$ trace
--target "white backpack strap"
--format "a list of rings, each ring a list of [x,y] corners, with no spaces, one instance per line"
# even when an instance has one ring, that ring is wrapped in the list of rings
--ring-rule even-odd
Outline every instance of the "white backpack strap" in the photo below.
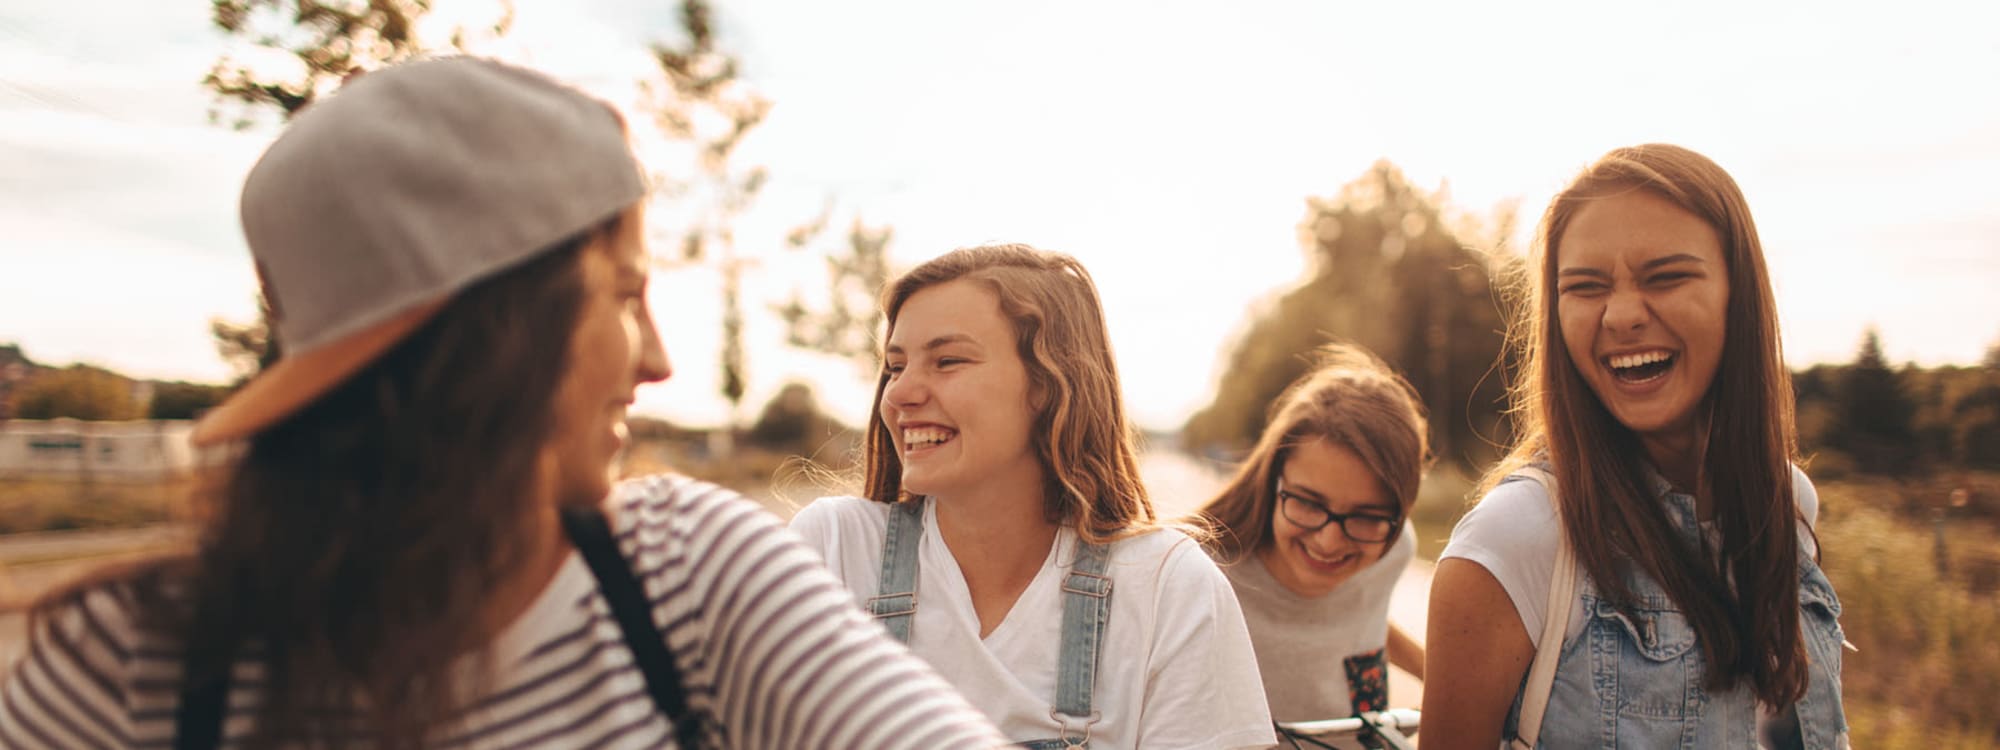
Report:
[[[1525,467],[1516,472],[1542,484],[1552,505],[1557,511],[1558,526],[1557,553],[1552,572],[1543,628],[1524,688],[1515,736],[1509,744],[1516,750],[1532,750],[1537,744],[1575,596],[1575,558],[1565,530],[1562,526],[1555,477],[1539,468]]]

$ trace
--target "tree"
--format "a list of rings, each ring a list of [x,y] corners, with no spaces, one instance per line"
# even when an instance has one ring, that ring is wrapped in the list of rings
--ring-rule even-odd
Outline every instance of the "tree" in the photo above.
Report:
[[[747,435],[752,442],[768,449],[781,450],[801,455],[815,454],[818,443],[851,430],[823,411],[811,387],[801,382],[788,382],[764,407]]]
[[[135,391],[135,381],[104,369],[87,365],[74,365],[68,368],[44,370],[15,390],[12,411],[16,417],[24,419],[46,419],[67,418],[110,421],[138,419],[144,412]]]
[[[731,423],[737,423],[747,378],[742,335],[741,275],[751,260],[739,255],[733,228],[734,220],[752,204],[768,176],[763,166],[738,167],[733,158],[744,139],[768,114],[771,103],[738,77],[738,60],[717,47],[710,5],[704,0],[683,0],[680,19],[686,36],[678,44],[656,43],[650,47],[662,77],[640,82],[645,107],[664,136],[692,146],[694,154],[693,180],[661,180],[671,187],[659,193],[680,199],[691,198],[698,207],[680,234],[681,262],[712,264],[721,275],[723,344],[721,354],[721,394],[731,403]]]
[[[433,3],[429,0],[212,0],[212,23],[231,42],[202,80],[214,96],[209,113],[210,121],[243,131],[273,121],[284,123],[352,75],[442,49],[468,51],[476,41],[504,36],[511,28],[514,16],[512,0],[495,0],[496,17],[481,29],[453,28],[447,40],[427,39],[421,30]],[[224,359],[246,379],[278,359],[277,339],[270,334],[268,304],[259,296],[260,320],[245,324],[213,319],[210,330]]]
[[[233,44],[215,61],[202,83],[217,96],[210,120],[244,130],[274,117],[282,123],[334,89],[347,77],[443,48],[464,52],[480,37],[496,38],[509,32],[514,18],[511,0],[496,0],[496,16],[490,25],[473,31],[463,27],[452,29],[448,40],[424,39],[422,23],[431,10],[432,0],[212,0],[212,22]]]
[[[1833,428],[1827,436],[1828,445],[1848,454],[1862,471],[1896,475],[1906,474],[1913,469],[1917,454],[1916,437],[1912,422],[1916,409],[1913,399],[1903,390],[1896,373],[1889,368],[1883,355],[1878,332],[1871,327],[1865,334],[1856,359],[1842,374],[1837,390]]]
[[[153,394],[148,409],[148,418],[159,420],[182,420],[195,419],[208,409],[218,404],[227,396],[229,389],[221,386],[180,382],[156,382],[153,386]]]
[[[1490,285],[1490,268],[1508,256],[1497,246],[1492,254],[1469,248],[1448,229],[1443,195],[1417,191],[1392,164],[1382,161],[1342,189],[1338,198],[1309,198],[1298,232],[1309,260],[1305,281],[1256,312],[1230,353],[1213,402],[1189,419],[1184,429],[1186,444],[1197,449],[1242,448],[1253,442],[1264,426],[1269,405],[1285,386],[1307,371],[1313,349],[1332,340],[1346,340],[1369,348],[1405,375],[1419,391],[1430,417],[1433,449],[1439,456],[1474,466],[1492,457],[1496,444],[1504,442],[1503,385],[1493,371],[1503,347],[1501,312]],[[1503,238],[1512,232],[1503,218],[1491,236]]]
[[[269,322],[272,318],[268,302],[260,293],[257,298],[259,317],[255,322],[240,324],[219,317],[210,319],[210,330],[220,356],[237,374],[234,385],[240,385],[275,362],[280,357],[280,349]]]
[[[2000,470],[2000,381],[1990,380],[1962,398],[1955,404],[1953,425],[1956,460],[1961,466],[1991,470]]]
[[[845,358],[865,372],[872,372],[879,364],[878,338],[883,319],[878,297],[890,278],[887,249],[893,236],[893,227],[870,228],[857,216],[848,232],[844,249],[827,251],[823,256],[828,282],[828,301],[824,308],[811,307],[797,289],[788,301],[772,308],[787,325],[787,341],[791,346]],[[824,231],[831,213],[830,209],[815,220],[792,230],[786,243],[797,250],[813,244]]]

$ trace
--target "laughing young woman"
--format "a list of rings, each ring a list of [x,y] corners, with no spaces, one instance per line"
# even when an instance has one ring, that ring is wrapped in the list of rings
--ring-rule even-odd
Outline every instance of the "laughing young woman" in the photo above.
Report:
[[[1407,524],[1428,458],[1427,425],[1419,398],[1408,383],[1372,354],[1350,345],[1323,350],[1317,367],[1287,388],[1274,403],[1268,427],[1229,483],[1193,519],[1213,531],[1209,546],[1230,579],[1246,615],[1273,718],[1281,723],[1339,718],[1388,708],[1387,665],[1392,664],[1423,679],[1424,647],[1388,621],[1390,594],[1415,553],[1414,533]]]
[[[1746,202],[1730,175],[1702,155],[1674,146],[1650,145],[1615,150],[1591,166],[1552,202],[1543,220],[1521,339],[1527,344],[1516,397],[1523,430],[1513,453],[1489,477],[1486,494],[1455,530],[1435,573],[1429,615],[1430,672],[1423,703],[1425,747],[1490,749],[1509,739],[1518,747],[1751,747],[1761,742],[1788,747],[1835,748],[1847,744],[1839,684],[1841,636],[1838,599],[1816,562],[1816,496],[1806,476],[1794,467],[1793,397],[1780,350],[1775,304],[1761,248]]]
[[[792,523],[891,632],[930,662],[1012,739],[1031,748],[1083,747],[1160,750],[1265,747],[1275,742],[1241,612],[1224,576],[1191,538],[1160,526],[1141,484],[1096,287],[1085,269],[1070,257],[1019,245],[957,250],[920,266],[894,282],[884,297],[889,337],[865,446],[865,497],[824,497],[801,511]]]

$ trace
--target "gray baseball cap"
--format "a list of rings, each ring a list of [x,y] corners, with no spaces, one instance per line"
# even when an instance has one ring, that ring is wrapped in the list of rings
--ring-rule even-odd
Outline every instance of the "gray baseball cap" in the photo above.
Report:
[[[623,120],[611,106],[535,71],[477,58],[457,57],[407,63],[362,75],[298,115],[254,166],[245,181],[241,202],[242,226],[269,304],[282,358],[198,422],[191,440],[209,444],[248,437],[312,402],[408,336],[460,291],[536,256],[640,202],[646,187],[627,140]]]

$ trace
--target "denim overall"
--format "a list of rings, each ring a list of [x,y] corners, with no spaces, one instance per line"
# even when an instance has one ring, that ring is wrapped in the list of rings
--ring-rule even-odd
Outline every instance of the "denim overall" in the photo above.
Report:
[[[1720,693],[1703,688],[1706,665],[1692,628],[1662,587],[1642,573],[1626,572],[1625,583],[1634,596],[1631,616],[1620,612],[1585,575],[1578,578],[1585,620],[1582,632],[1562,649],[1537,748],[1758,748],[1758,705],[1748,683]],[[1802,550],[1798,567],[1802,633],[1809,666],[1807,690],[1795,707],[1799,745],[1809,750],[1847,748],[1847,730],[1839,687],[1843,633],[1839,624],[1840,604],[1821,568]],[[1662,497],[1670,521],[1690,543],[1701,533],[1692,496],[1672,491],[1663,477],[1649,476],[1654,494]],[[1512,737],[1521,710],[1518,696],[1506,723]]]
[[[1066,574],[1062,586],[1063,608],[1056,700],[1050,715],[1062,728],[1059,738],[1016,742],[1017,746],[1033,750],[1054,750],[1089,747],[1090,728],[1102,717],[1092,706],[1099,653],[1108,619],[1112,580],[1104,575],[1109,555],[1109,546],[1076,540],[1074,564]],[[924,501],[904,501],[891,506],[882,555],[882,568],[878,585],[879,594],[866,602],[870,611],[897,640],[908,644],[917,601],[918,549],[923,533]],[[1082,724],[1072,737],[1072,721]]]

